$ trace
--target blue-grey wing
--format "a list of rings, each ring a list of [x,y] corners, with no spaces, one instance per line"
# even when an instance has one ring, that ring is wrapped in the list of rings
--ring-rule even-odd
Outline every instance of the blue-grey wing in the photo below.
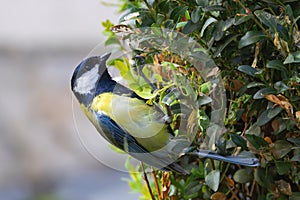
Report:
[[[127,131],[122,128],[113,120],[108,116],[102,113],[100,114],[97,113],[97,118],[100,126],[109,142],[121,149],[124,150],[129,153],[148,153],[147,150],[142,147]]]

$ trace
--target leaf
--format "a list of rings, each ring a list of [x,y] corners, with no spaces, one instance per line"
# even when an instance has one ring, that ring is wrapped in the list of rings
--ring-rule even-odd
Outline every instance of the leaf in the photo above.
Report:
[[[205,22],[203,26],[202,27],[201,31],[200,32],[200,37],[203,37],[204,32],[209,25],[218,21],[214,18],[213,17],[209,17]]]
[[[276,24],[276,29],[280,37],[281,38],[286,41],[289,41],[289,33],[287,28],[279,24]]]
[[[227,10],[221,6],[217,5],[212,5],[214,6],[208,6],[202,9],[204,12],[217,11],[222,11]]]
[[[201,23],[193,23],[193,22],[189,20],[185,26],[184,27],[182,31],[182,33],[187,34],[189,34],[193,32],[201,27]]]
[[[192,11],[191,16],[191,20],[193,23],[197,23],[200,19],[201,15],[200,16],[201,12],[201,7],[199,6],[194,10]]]
[[[242,48],[244,47],[255,43],[266,38],[267,37],[265,33],[262,31],[248,31],[240,40],[238,48]]]
[[[287,98],[280,94],[276,96],[271,94],[269,95],[265,95],[264,97],[268,100],[278,105],[286,111],[289,117],[292,117],[293,113],[293,107],[290,102],[289,102]]]
[[[174,20],[175,22],[179,21],[180,18],[184,16],[188,8],[187,6],[182,6],[184,7],[180,6],[177,6],[179,7],[175,7],[172,11],[170,15],[170,18]]]
[[[266,67],[271,69],[275,69],[281,71],[282,73],[281,72],[281,76],[283,79],[287,79],[288,77],[287,73],[288,75],[288,73],[287,69],[280,60],[272,60],[268,62],[267,63]]]
[[[212,99],[209,97],[205,95],[201,96],[200,96],[198,100],[198,105],[201,106],[212,102]]]
[[[258,126],[262,126],[269,122],[270,121],[278,114],[283,110],[281,107],[277,106],[277,107],[273,108],[275,109],[271,108],[266,110],[259,116],[257,120],[257,124]]]
[[[216,23],[215,28],[213,34],[213,38],[214,36],[215,41],[217,41],[221,40],[226,30],[232,26],[234,22],[234,20],[235,19],[231,18],[225,21],[221,20]]]
[[[276,169],[279,175],[283,175],[287,173],[290,169],[292,165],[292,163],[287,161],[275,161],[275,163]]]
[[[299,63],[300,61],[300,51],[296,51],[296,52],[289,53],[287,57],[283,63],[284,64],[295,63]]]
[[[225,40],[225,42],[222,42],[220,46],[219,45],[216,51],[215,50],[214,57],[216,57],[220,55],[220,54],[224,49],[229,44],[238,37],[238,35],[234,35]]]
[[[274,142],[272,147],[271,150],[272,154],[274,155],[275,159],[280,159],[282,158],[291,151],[293,146],[288,142],[284,140],[278,140]]]
[[[279,81],[274,84],[274,88],[276,89],[278,93],[281,93],[288,90],[289,88],[286,84],[281,81]]]
[[[247,143],[245,139],[241,136],[237,134],[230,134],[230,136],[233,142],[238,146],[242,147],[243,150],[248,150],[247,145]]]
[[[251,88],[260,86],[264,86],[264,84],[259,82],[252,82],[248,84],[247,87],[248,89]]]
[[[253,95],[253,99],[259,99],[266,98],[264,97],[270,94],[275,93],[275,90],[270,88],[264,88],[262,89],[261,89],[258,91]]]
[[[252,169],[248,168],[244,168],[246,169],[240,169],[234,173],[236,174],[233,175],[233,179],[237,182],[242,184],[245,183],[252,181],[253,177],[253,176],[252,172],[253,173]]]
[[[260,149],[263,147],[269,146],[268,145],[268,143],[261,137],[254,135],[246,134],[245,136],[249,142],[253,145],[253,147],[259,150]]]
[[[251,19],[253,16],[254,15],[250,14],[248,15],[240,16],[236,15],[235,18],[234,25],[239,25]]]
[[[214,191],[216,192],[217,191],[219,187],[220,175],[220,171],[218,170],[214,170],[212,171],[208,174],[206,175],[205,179],[206,185]]]
[[[176,24],[176,28],[181,28],[187,25],[188,22],[186,21],[182,22],[180,22]]]
[[[257,74],[258,70],[248,65],[242,65],[238,67],[238,70],[244,73],[253,77],[256,77],[256,72]]]
[[[278,181],[275,181],[275,184],[279,191],[281,193],[285,195],[290,196],[292,195],[292,191],[291,187],[289,183],[282,179]]]
[[[212,194],[210,199],[213,200],[226,200],[226,195],[224,193],[220,192],[215,192],[217,193]]]
[[[258,10],[254,12],[255,16],[264,24],[269,28],[271,29],[273,33],[276,31],[276,27],[277,23],[276,21],[276,17],[267,12],[266,12],[262,10]]]

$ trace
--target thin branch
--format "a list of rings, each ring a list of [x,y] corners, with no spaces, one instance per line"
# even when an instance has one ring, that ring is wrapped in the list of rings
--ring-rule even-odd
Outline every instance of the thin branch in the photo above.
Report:
[[[154,196],[151,189],[149,181],[147,175],[145,171],[144,165],[141,161],[141,164],[143,172],[144,179],[146,183],[146,185],[147,187],[152,200],[155,200]]]

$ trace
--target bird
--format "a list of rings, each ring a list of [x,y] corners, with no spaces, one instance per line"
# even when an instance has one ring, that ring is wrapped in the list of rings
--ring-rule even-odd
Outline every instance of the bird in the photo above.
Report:
[[[182,174],[189,174],[189,171],[185,169],[176,161],[182,156],[180,153],[172,151],[172,147],[178,145],[179,141],[174,140],[174,134],[170,125],[164,120],[165,116],[164,112],[155,106],[147,104],[147,100],[142,98],[132,90],[114,81],[108,71],[106,63],[112,53],[107,53],[101,56],[92,56],[85,59],[75,68],[71,80],[71,90],[78,101],[84,113],[102,136],[111,144],[127,153],[142,162],[159,169],[166,171],[173,171]],[[258,166],[260,162],[255,158],[247,158],[232,156],[223,156],[208,150],[197,150],[190,154],[199,156],[247,166]]]

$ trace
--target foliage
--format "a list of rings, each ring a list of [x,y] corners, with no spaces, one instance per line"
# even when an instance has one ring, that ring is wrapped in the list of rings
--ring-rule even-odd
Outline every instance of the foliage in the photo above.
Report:
[[[256,168],[243,167],[206,159],[195,159],[191,161],[183,157],[182,162],[192,169],[191,174],[187,176],[174,173],[164,173],[157,171],[149,182],[156,199],[299,199],[300,195],[300,36],[299,28],[300,2],[296,0],[262,0],[256,1],[236,0],[232,1],[224,0],[163,0],[155,1],[123,0],[121,7],[122,15],[120,22],[131,28],[151,27],[158,32],[163,28],[174,30],[187,34],[199,43],[203,48],[205,53],[210,56],[220,69],[226,88],[227,100],[227,110],[225,120],[226,132],[220,140],[224,145],[216,143],[218,150],[225,154],[241,151],[252,152],[260,159],[261,166]],[[158,54],[145,54],[146,61],[150,62],[171,63],[181,66],[180,70],[176,68],[179,77],[186,77],[190,80],[196,77],[192,82],[198,84],[198,88],[205,88],[206,82],[196,76],[191,63],[185,63],[174,55],[161,52]],[[131,87],[149,99],[158,96],[151,93],[151,87],[144,82],[137,82],[130,73],[129,65],[123,66],[125,62],[118,65],[116,59],[114,65],[124,72],[124,77],[131,81]],[[129,182],[133,190],[143,193],[142,199],[150,199],[149,193],[141,186],[142,182],[140,175],[135,175]],[[116,26],[107,21],[102,24],[106,27],[105,33],[108,37],[106,45],[121,44],[112,30]],[[201,136],[195,141],[196,145],[203,139],[206,126],[201,123],[198,128]],[[209,105],[199,111],[204,118],[211,117],[207,114]],[[127,165],[132,173],[137,170]],[[159,182],[156,188],[154,182]],[[163,88],[160,93],[167,89]],[[143,52],[134,52],[138,54]]]

